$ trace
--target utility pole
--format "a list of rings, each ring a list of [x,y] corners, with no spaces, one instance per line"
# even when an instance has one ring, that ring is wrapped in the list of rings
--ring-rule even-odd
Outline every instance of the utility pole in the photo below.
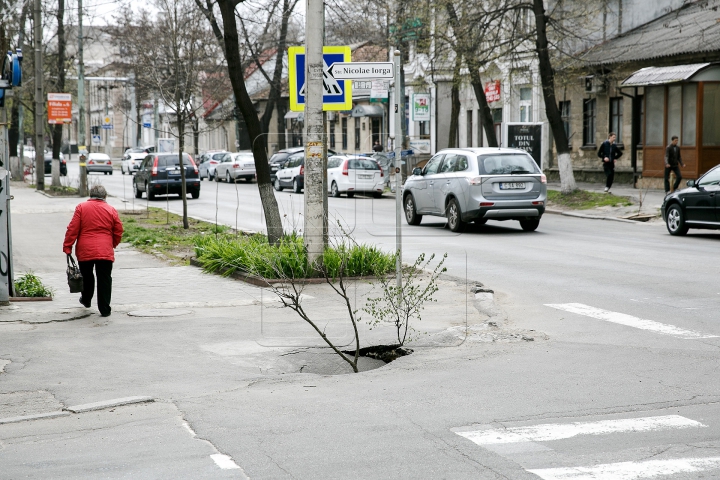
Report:
[[[401,51],[395,50],[393,56],[395,75],[394,108],[394,124],[395,170],[396,221],[396,279],[398,291],[398,305],[401,305],[402,299],[402,231],[401,214],[403,210],[402,205],[402,147],[403,130],[401,126],[404,113],[404,104],[403,106],[404,93],[401,89]]]
[[[35,66],[35,153],[36,189],[42,191],[44,190],[44,111],[42,79],[43,75],[42,65],[43,61],[42,50],[42,21],[41,0],[34,0],[34,34]]]
[[[325,206],[326,192],[326,178],[324,166],[326,155],[325,114],[323,110],[323,48],[325,27],[324,0],[307,0],[306,27],[306,81],[305,114],[306,132],[304,190],[305,213],[304,220],[304,242],[310,265],[320,261],[327,242],[328,220]]]
[[[79,174],[80,174],[79,189],[79,195],[82,197],[88,196],[87,181],[86,157],[87,158],[85,112],[85,95],[84,88],[85,84],[84,71],[83,48],[83,25],[82,21],[83,17],[82,0],[78,0],[78,92],[78,103],[79,107],[78,132]]]

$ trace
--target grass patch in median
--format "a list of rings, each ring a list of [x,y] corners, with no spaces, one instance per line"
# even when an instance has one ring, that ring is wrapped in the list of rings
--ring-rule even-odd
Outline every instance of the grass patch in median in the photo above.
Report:
[[[15,295],[18,297],[53,297],[54,293],[53,289],[44,285],[39,277],[31,271],[28,271],[17,279],[15,280],[14,285]]]
[[[576,190],[569,194],[563,194],[559,191],[553,190],[547,190],[548,200],[548,207],[561,207],[571,209],[583,210],[588,209],[606,206],[629,206],[633,203],[626,197],[617,196],[610,193],[599,193],[582,190]]]
[[[188,264],[195,245],[194,240],[196,236],[206,235],[214,237],[216,232],[221,235],[228,235],[230,228],[220,225],[216,226],[211,223],[189,218],[189,229],[183,229],[182,216],[167,212],[158,208],[149,208],[147,212],[135,213],[119,211],[124,230],[122,241],[130,244],[139,250],[148,253],[160,252],[174,262]]]
[[[295,278],[307,278],[317,276],[315,272],[307,266],[307,258],[302,237],[295,235],[288,235],[277,245],[270,245],[264,235],[257,234],[249,236],[223,236],[217,237],[208,235],[195,237],[195,248],[196,258],[206,271],[231,275],[235,270],[268,279]],[[371,276],[386,273],[393,270],[395,266],[395,256],[381,251],[374,246],[362,244],[354,244],[345,246],[328,247],[324,254],[323,261],[331,277],[336,278],[343,258],[348,263],[343,274],[350,277]]]

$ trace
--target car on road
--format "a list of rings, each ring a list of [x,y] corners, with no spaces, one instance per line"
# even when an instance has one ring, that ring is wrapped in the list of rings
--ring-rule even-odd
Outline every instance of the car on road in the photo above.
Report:
[[[154,146],[148,146],[146,147],[132,147],[127,149],[124,154],[121,161],[121,174],[133,174],[139,169],[140,165],[145,157],[147,155],[154,152]]]
[[[215,168],[230,152],[223,150],[212,150],[201,154],[198,158],[198,166],[200,178],[202,180],[206,178],[212,181],[215,177]]]
[[[720,229],[720,164],[707,172],[696,180],[689,180],[687,184],[688,188],[682,189],[666,196],[661,207],[662,217],[666,224],[668,232],[673,235],[685,235],[690,228],[705,229]]]
[[[440,150],[423,168],[415,168],[405,183],[403,193],[403,203],[407,224],[419,225],[424,214],[447,218],[447,225],[453,232],[460,232],[468,222],[483,224],[490,220],[517,220],[524,231],[535,231],[544,212],[547,195],[547,179],[531,156],[522,150],[502,148],[457,148]]]
[[[273,185],[276,191],[281,191],[285,188],[291,188],[296,193],[300,193],[304,187],[304,173],[305,153],[303,148],[298,152],[294,153],[288,157],[287,161],[281,169],[277,170]]]
[[[281,150],[280,150],[273,155],[269,160],[270,168],[270,180],[274,185],[277,171],[284,167],[290,156],[298,153],[299,152],[304,152],[304,147],[293,147]],[[334,155],[337,153],[333,150],[328,148],[328,155]]]
[[[385,181],[384,173],[377,161],[372,158],[348,155],[337,155],[329,158],[327,165],[327,180],[328,188],[333,197],[339,197],[344,193],[350,199],[357,193],[366,193],[371,194],[376,198],[380,198],[383,192]]]
[[[243,179],[250,184],[256,176],[254,157],[250,150],[236,153],[232,153],[224,157],[222,161],[215,166],[215,180],[218,181],[224,180],[228,182],[235,182],[239,179]]]
[[[153,200],[157,195],[182,194],[182,186],[179,153],[148,154],[143,161],[140,168],[133,179],[133,187],[135,198],[141,198],[144,192],[149,200]],[[195,199],[199,198],[200,192],[200,182],[198,169],[190,155],[183,153],[183,165],[185,170],[186,184],[186,191]]]
[[[113,173],[112,161],[108,155],[103,153],[89,153],[86,162],[86,169],[87,173],[97,172],[112,175]]]
[[[48,175],[52,173],[52,152],[45,152],[44,157],[44,174]],[[67,166],[66,162],[62,153],[60,153],[60,176],[67,176]]]

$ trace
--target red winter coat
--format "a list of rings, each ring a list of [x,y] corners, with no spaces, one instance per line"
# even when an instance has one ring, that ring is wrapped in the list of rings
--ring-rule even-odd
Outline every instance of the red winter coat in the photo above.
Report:
[[[115,208],[109,205],[105,201],[97,199],[91,199],[76,206],[73,218],[68,226],[63,245],[64,253],[71,254],[73,245],[77,241],[75,248],[75,253],[78,261],[101,260],[107,260],[114,261],[114,249],[120,243],[123,231],[123,227]]]

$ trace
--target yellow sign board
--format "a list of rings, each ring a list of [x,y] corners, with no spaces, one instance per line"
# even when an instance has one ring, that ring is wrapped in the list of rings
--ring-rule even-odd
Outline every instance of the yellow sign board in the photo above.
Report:
[[[344,63],[351,62],[351,51],[349,46],[323,46],[323,83],[324,87],[323,104],[323,111],[339,111],[352,110],[352,80],[336,80],[330,72],[334,63]],[[304,111],[305,104],[306,62],[305,47],[301,46],[288,48],[289,87],[290,95],[290,110],[295,111]]]

